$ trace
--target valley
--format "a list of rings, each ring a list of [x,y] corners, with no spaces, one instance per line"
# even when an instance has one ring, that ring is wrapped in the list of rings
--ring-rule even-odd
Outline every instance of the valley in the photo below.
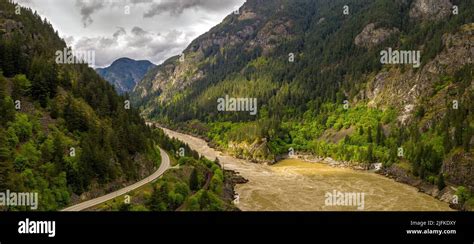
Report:
[[[108,57],[84,28],[85,36],[72,38],[88,40],[87,45],[92,50],[80,50],[59,34],[67,27],[53,25],[44,14],[10,1],[0,3],[0,190],[38,192],[39,211],[54,211],[117,191],[156,172],[160,161],[158,147],[169,153],[173,167],[138,194],[139,199],[130,203],[115,202],[103,209],[125,211],[237,211],[309,210],[320,211],[448,211],[452,209],[472,211],[474,207],[474,61],[474,2],[453,0],[377,0],[248,0],[235,11],[223,10],[214,27],[194,28],[187,33],[165,35],[173,26],[168,22],[158,35],[157,24],[138,22],[101,38],[103,48],[115,43],[118,53]],[[346,168],[291,158],[292,153],[341,162]],[[167,44],[173,38],[179,46],[157,45],[153,40]],[[380,174],[350,168],[368,169],[376,165]],[[152,121],[166,128],[166,133],[145,121]],[[24,211],[23,206],[0,208]],[[174,52],[159,52],[160,47]],[[188,40],[181,40],[183,36],[192,35]]]
[[[238,201],[235,201],[237,207],[244,211],[358,211],[354,206],[325,206],[325,193],[335,190],[346,192],[365,192],[365,211],[447,211],[451,210],[447,203],[438,200],[426,194],[420,192],[415,188],[374,173],[342,168],[334,168],[322,163],[312,163],[291,159],[281,161],[271,166],[263,164],[258,164],[228,156],[208,146],[206,142],[199,138],[167,129],[163,129],[167,135],[187,143],[194,150],[210,159],[218,158],[225,169],[235,170],[249,182],[237,185]]]
[[[461,210],[472,210],[474,206],[474,118],[472,112],[474,96],[473,88],[474,24],[473,3],[447,0],[438,1],[420,0],[403,1],[281,0],[269,1],[249,0],[239,8],[239,14],[229,14],[222,22],[192,41],[179,55],[171,57],[150,70],[130,94],[131,103],[139,109],[145,120],[154,121],[167,128],[203,138],[213,147],[250,162],[277,165],[255,171],[257,175],[268,170],[273,173],[282,158],[293,152],[321,158],[329,158],[357,168],[368,168],[375,164],[379,165],[383,173],[422,192],[447,202],[455,195],[460,199],[450,207]],[[227,106],[227,96],[239,101],[254,100],[255,109],[241,109],[243,102],[238,106]],[[359,184],[370,186],[372,175],[352,179],[354,185],[345,190],[356,191]],[[284,172],[296,172],[301,166],[309,172],[316,173],[315,166],[305,167],[294,161]],[[267,181],[274,184],[284,176],[280,174],[273,179],[261,180],[262,187],[268,189]],[[304,203],[294,202],[291,194],[290,206],[282,209],[301,209]],[[387,206],[374,209],[412,209],[407,206],[398,208],[384,202]],[[342,178],[343,173],[334,169],[328,177]],[[403,205],[405,197],[386,198]],[[282,192],[299,190],[285,183]],[[408,201],[414,211],[418,201]],[[383,189],[400,188],[399,183]],[[249,209],[266,209],[258,204]],[[321,194],[312,197],[321,202]],[[246,197],[259,195],[252,191]],[[317,204],[307,209],[319,209]],[[371,191],[371,187],[358,189]],[[351,185],[349,180],[340,183]],[[318,184],[327,179],[317,179]]]

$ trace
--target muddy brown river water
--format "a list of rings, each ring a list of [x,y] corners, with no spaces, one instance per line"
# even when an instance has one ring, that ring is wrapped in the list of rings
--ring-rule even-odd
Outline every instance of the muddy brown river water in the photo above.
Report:
[[[364,193],[363,210],[368,211],[450,211],[448,204],[421,192],[411,186],[400,183],[375,173],[344,168],[335,168],[323,163],[312,163],[294,159],[287,159],[272,165],[257,164],[229,156],[209,147],[205,141],[199,138],[169,130],[163,129],[167,134],[189,144],[191,148],[210,159],[218,158],[225,168],[233,170],[250,181],[244,184],[236,185],[239,200],[235,205],[243,211],[337,211],[341,210],[358,211],[357,205],[343,206],[326,205],[327,193],[339,192],[348,193]]]

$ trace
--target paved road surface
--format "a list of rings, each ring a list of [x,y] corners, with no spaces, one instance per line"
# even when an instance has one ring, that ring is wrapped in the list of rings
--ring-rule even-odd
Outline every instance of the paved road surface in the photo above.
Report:
[[[102,203],[124,194],[131,191],[136,189],[156,179],[161,176],[164,172],[170,168],[170,160],[168,155],[165,151],[160,148],[161,158],[162,158],[160,166],[158,170],[151,175],[142,180],[131,185],[116,191],[103,196],[86,201],[66,208],[60,211],[80,211]]]

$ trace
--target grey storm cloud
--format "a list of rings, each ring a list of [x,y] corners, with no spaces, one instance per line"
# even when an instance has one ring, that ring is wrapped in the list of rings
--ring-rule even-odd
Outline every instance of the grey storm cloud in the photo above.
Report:
[[[39,12],[41,16],[48,19],[70,47],[78,51],[95,51],[95,67],[103,67],[109,65],[115,60],[122,57],[127,57],[135,59],[146,59],[158,64],[170,57],[181,53],[195,38],[204,33],[217,24],[237,7],[243,4],[245,0],[15,0]],[[124,6],[130,6],[130,14],[124,14]]]
[[[130,2],[134,4],[145,3],[150,3],[154,1],[152,0],[130,0]]]
[[[160,15],[162,13],[168,12],[173,15],[177,15],[180,14],[186,9],[198,6],[202,2],[199,0],[188,0],[190,1],[182,0],[177,0],[175,1],[169,1],[158,3],[156,3],[152,4],[151,9],[145,13],[144,14],[143,16],[147,18],[152,17],[156,15]]]
[[[114,6],[123,3],[140,4],[153,3],[153,0],[123,0],[119,1],[115,0],[76,0],[76,7],[79,8],[82,17],[82,21],[85,28],[86,27],[93,23],[92,14],[97,11],[102,9],[107,6]],[[29,1],[27,0],[22,0],[25,1]]]
[[[98,10],[104,8],[104,0],[76,0],[76,7],[80,8],[81,17],[82,15],[82,20],[84,27],[88,26],[89,25],[93,22],[91,15]]]
[[[118,30],[115,32],[114,31],[113,37],[116,38],[122,35],[126,35],[126,30],[122,27],[117,27]]]
[[[138,27],[136,27],[136,26],[132,28],[131,32],[135,35],[139,36],[143,36],[147,34],[148,34],[148,32],[143,30],[142,28]]]
[[[224,9],[228,7],[234,7],[234,1],[218,0],[148,0],[121,0],[133,4],[150,4],[149,10],[144,13],[142,17],[148,18],[168,12],[172,15],[179,15],[183,13],[185,9],[200,8],[207,10],[212,10],[216,11]],[[76,0],[76,5],[79,9],[81,14],[84,28],[93,23],[92,14],[103,8],[107,5],[113,6],[119,4],[120,1],[104,0]]]
[[[178,15],[183,13],[185,9],[200,8],[207,10],[213,10],[218,11],[216,10],[224,9],[230,6],[231,8],[235,4],[233,1],[217,0],[165,0],[158,3],[153,3],[150,8],[150,10],[144,13],[143,17],[148,18],[168,12],[172,15]]]
[[[135,25],[129,33],[123,27],[117,27],[118,29],[111,37],[84,37],[78,40],[75,44],[75,49],[85,51],[95,50],[96,55],[96,66],[104,66],[109,64],[117,58],[117,53],[132,58],[155,57],[155,60],[163,60],[181,50],[183,44],[176,41],[178,37],[185,34],[182,32],[176,30],[172,30],[164,34],[147,31]]]

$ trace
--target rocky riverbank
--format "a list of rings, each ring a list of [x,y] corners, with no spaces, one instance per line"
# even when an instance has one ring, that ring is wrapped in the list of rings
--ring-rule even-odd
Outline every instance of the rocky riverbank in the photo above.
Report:
[[[230,202],[236,203],[239,201],[239,197],[236,191],[235,190],[235,186],[238,184],[243,184],[248,182],[248,180],[241,176],[239,173],[232,170],[224,170],[224,197],[225,201]]]
[[[334,208],[326,206],[324,197],[326,192],[332,191],[336,188],[341,191],[356,192],[366,192],[370,196],[367,200],[365,209],[375,211],[450,211],[449,204],[422,193],[412,186],[394,181],[382,175],[373,173],[363,168],[360,170],[344,169],[348,163],[342,164],[326,159],[324,164],[318,163],[309,163],[296,158],[281,161],[277,164],[252,163],[248,160],[237,159],[224,152],[219,151],[210,147],[207,142],[200,138],[170,130],[164,129],[168,136],[184,141],[194,150],[198,151],[201,155],[210,158],[217,158],[224,165],[226,170],[233,170],[249,181],[245,185],[243,180],[237,183],[232,180],[228,180],[226,193],[228,201],[233,199],[235,193],[239,194],[239,200],[234,201],[235,205],[244,211],[334,211]],[[319,158],[307,155],[306,159],[320,162]],[[346,208],[336,208],[340,210],[350,210]],[[231,189],[235,185],[235,192]],[[332,163],[333,167],[328,166]],[[227,178],[233,177],[226,175]]]
[[[347,168],[359,171],[370,171],[407,185],[415,187],[420,192],[429,195],[450,205],[450,208],[458,210],[469,210],[468,207],[460,205],[459,203],[456,204],[455,198],[456,187],[450,184],[440,191],[436,185],[431,184],[416,177],[402,168],[395,164],[389,167],[384,168],[381,163],[374,163],[370,164],[336,160],[330,157],[321,157],[308,153],[300,153],[296,152],[292,155],[287,154],[275,156],[275,160],[267,160],[245,157],[229,152],[215,144],[207,138],[197,134],[192,133],[182,130],[178,130],[178,132],[187,134],[201,139],[207,142],[208,146],[214,149],[228,154],[234,157],[256,163],[271,165],[285,159],[298,159],[306,162],[317,163],[323,163],[335,168]],[[229,174],[230,181],[226,182],[226,198],[230,199],[234,199],[235,193],[233,190],[236,184],[242,184],[248,181],[236,173],[230,171],[225,175]]]
[[[474,211],[468,204],[463,204],[459,203],[458,198],[455,194],[457,187],[453,185],[449,184],[440,191],[436,185],[431,184],[416,177],[397,165],[391,165],[390,167],[384,168],[377,172],[378,173],[385,176],[393,179],[398,182],[406,184],[417,188],[421,192],[427,194],[440,200],[449,203],[449,206],[453,209],[464,211]]]
[[[456,200],[457,196],[455,195],[456,187],[449,184],[440,191],[437,186],[429,183],[418,178],[397,165],[391,165],[390,167],[384,168],[381,163],[366,164],[335,160],[329,157],[320,157],[310,154],[296,154],[292,156],[280,156],[279,159],[295,158],[306,162],[319,163],[324,163],[332,167],[341,168],[349,168],[355,170],[365,170],[371,171],[392,179],[398,182],[412,186],[418,189],[418,191],[429,195],[444,202],[448,203],[451,208],[457,210],[464,210],[473,211],[467,204],[462,205]]]

